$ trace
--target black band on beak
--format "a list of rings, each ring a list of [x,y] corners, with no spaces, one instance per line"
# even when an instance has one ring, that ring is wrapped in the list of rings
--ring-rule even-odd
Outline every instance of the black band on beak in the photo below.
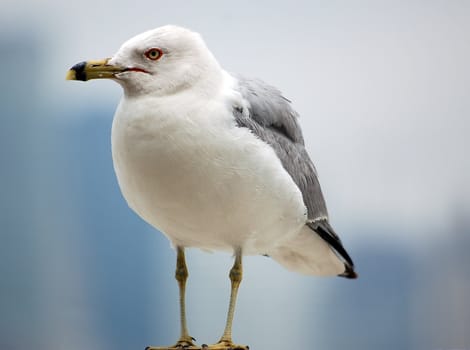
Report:
[[[85,68],[87,63],[88,62],[84,61],[74,65],[70,70],[73,70],[75,73],[75,80],[86,81],[86,79],[87,81]]]

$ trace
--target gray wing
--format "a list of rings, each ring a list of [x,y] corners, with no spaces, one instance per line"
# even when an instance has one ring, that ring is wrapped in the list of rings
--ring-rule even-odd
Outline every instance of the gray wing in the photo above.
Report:
[[[308,218],[313,221],[329,217],[314,165],[306,151],[297,113],[291,108],[290,101],[284,98],[278,90],[258,80],[251,80],[239,78],[239,87],[241,95],[249,103],[248,114],[236,108],[234,113],[238,126],[247,127],[257,136],[272,147],[281,161],[285,169],[291,176],[301,191],[308,211]]]
[[[298,115],[292,108],[288,99],[284,98],[276,88],[270,86],[259,80],[251,80],[237,76],[239,84],[238,88],[242,96],[248,103],[248,114],[240,107],[234,107],[233,112],[238,126],[248,128],[254,134],[272,147],[281,161],[284,168],[290,175],[301,191],[308,213],[308,226],[328,243],[342,258],[345,263],[346,270],[342,276],[352,278],[356,277],[353,267],[353,262],[344,248],[338,236],[328,222],[328,214],[325,202],[320,186],[316,170],[305,148],[304,142],[298,119]]]

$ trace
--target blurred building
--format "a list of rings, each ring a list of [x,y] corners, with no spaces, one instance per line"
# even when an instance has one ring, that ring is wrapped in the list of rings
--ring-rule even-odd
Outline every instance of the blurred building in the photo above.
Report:
[[[121,196],[113,172],[110,149],[110,130],[114,106],[90,105],[86,100],[79,109],[66,110],[67,103],[44,103],[43,94],[53,94],[40,71],[47,60],[48,41],[31,31],[3,28],[0,37],[0,61],[2,69],[0,105],[0,349],[111,349],[115,350],[142,349],[147,345],[172,344],[178,335],[177,288],[173,277],[174,255],[167,240],[132,213]],[[397,222],[382,206],[391,190],[382,185],[390,178],[368,192],[381,200],[375,210],[385,212],[373,227],[367,226],[368,218],[355,218],[355,226],[340,223],[361,238],[347,245],[357,265],[360,278],[356,281],[304,277],[287,272],[265,258],[246,259],[248,266],[235,319],[234,331],[241,335],[240,340],[249,339],[253,349],[298,347],[358,350],[373,348],[388,350],[403,349],[470,349],[469,323],[470,260],[467,252],[470,245],[470,225],[468,213],[457,206],[433,221],[443,223],[427,236],[430,224],[416,219],[415,206],[403,203],[404,220]],[[211,257],[197,253],[191,257],[188,308],[189,323],[199,341],[215,341],[225,317],[229,286],[227,274],[232,261],[226,258],[227,268],[220,266],[220,256]],[[414,169],[412,180],[406,180],[405,189],[413,189],[422,173]],[[406,171],[412,168],[417,153],[411,153]],[[418,205],[422,199],[415,196],[412,200],[424,213],[427,209]],[[464,188],[458,190],[465,196],[463,209],[468,201]],[[398,179],[392,189],[403,186]],[[399,160],[403,153],[397,152],[394,156]],[[403,193],[393,193],[401,199]]]
[[[157,234],[130,212],[120,194],[113,172],[109,142],[112,110],[97,110],[91,106],[82,111],[61,111],[52,105],[44,105],[40,99],[41,66],[46,60],[46,43],[30,32],[7,32],[0,36],[0,55],[2,70],[0,102],[1,119],[0,136],[1,191],[0,202],[0,277],[0,348],[13,350],[31,347],[38,349],[61,349],[142,348],[167,336],[171,323],[156,313],[168,314],[167,302],[176,300],[160,283],[170,278],[173,284],[173,255],[166,240],[158,238]],[[159,244],[164,246],[164,254],[155,254]],[[79,113],[81,117],[73,118],[73,113]]]

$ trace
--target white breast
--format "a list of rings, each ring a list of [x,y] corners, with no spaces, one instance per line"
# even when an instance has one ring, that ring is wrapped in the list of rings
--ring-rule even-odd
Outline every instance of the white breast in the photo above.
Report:
[[[262,254],[271,250],[300,231],[306,220],[306,210],[299,190],[271,148],[252,134],[249,130],[235,125],[229,106],[225,103],[188,96],[171,96],[164,99],[126,99],[121,102],[114,119],[112,133],[112,148],[115,171],[123,194],[130,207],[149,223],[161,231],[176,245],[206,249],[231,250],[235,247],[242,247],[245,254]]]

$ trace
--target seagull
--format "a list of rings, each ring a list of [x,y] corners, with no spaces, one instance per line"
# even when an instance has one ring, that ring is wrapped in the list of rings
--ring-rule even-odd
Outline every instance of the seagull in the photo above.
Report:
[[[247,255],[267,255],[288,269],[307,275],[357,277],[352,260],[331,225],[315,167],[306,150],[297,112],[278,89],[263,82],[227,72],[220,65],[199,34],[180,26],[168,25],[139,34],[123,44],[114,56],[101,60],[80,62],[67,71],[67,80],[112,79],[123,87],[123,96],[115,113],[112,126],[112,153],[114,168],[123,196],[132,210],[167,237],[176,251],[176,278],[179,290],[181,336],[175,345],[164,347],[148,347],[149,350],[176,349],[201,349],[188,332],[185,309],[185,289],[188,273],[185,258],[185,248],[227,251],[234,254],[234,264],[230,271],[231,292],[225,329],[218,343],[201,347],[212,350],[245,349],[249,346],[233,344],[232,325],[239,286],[242,279],[242,256]]]

